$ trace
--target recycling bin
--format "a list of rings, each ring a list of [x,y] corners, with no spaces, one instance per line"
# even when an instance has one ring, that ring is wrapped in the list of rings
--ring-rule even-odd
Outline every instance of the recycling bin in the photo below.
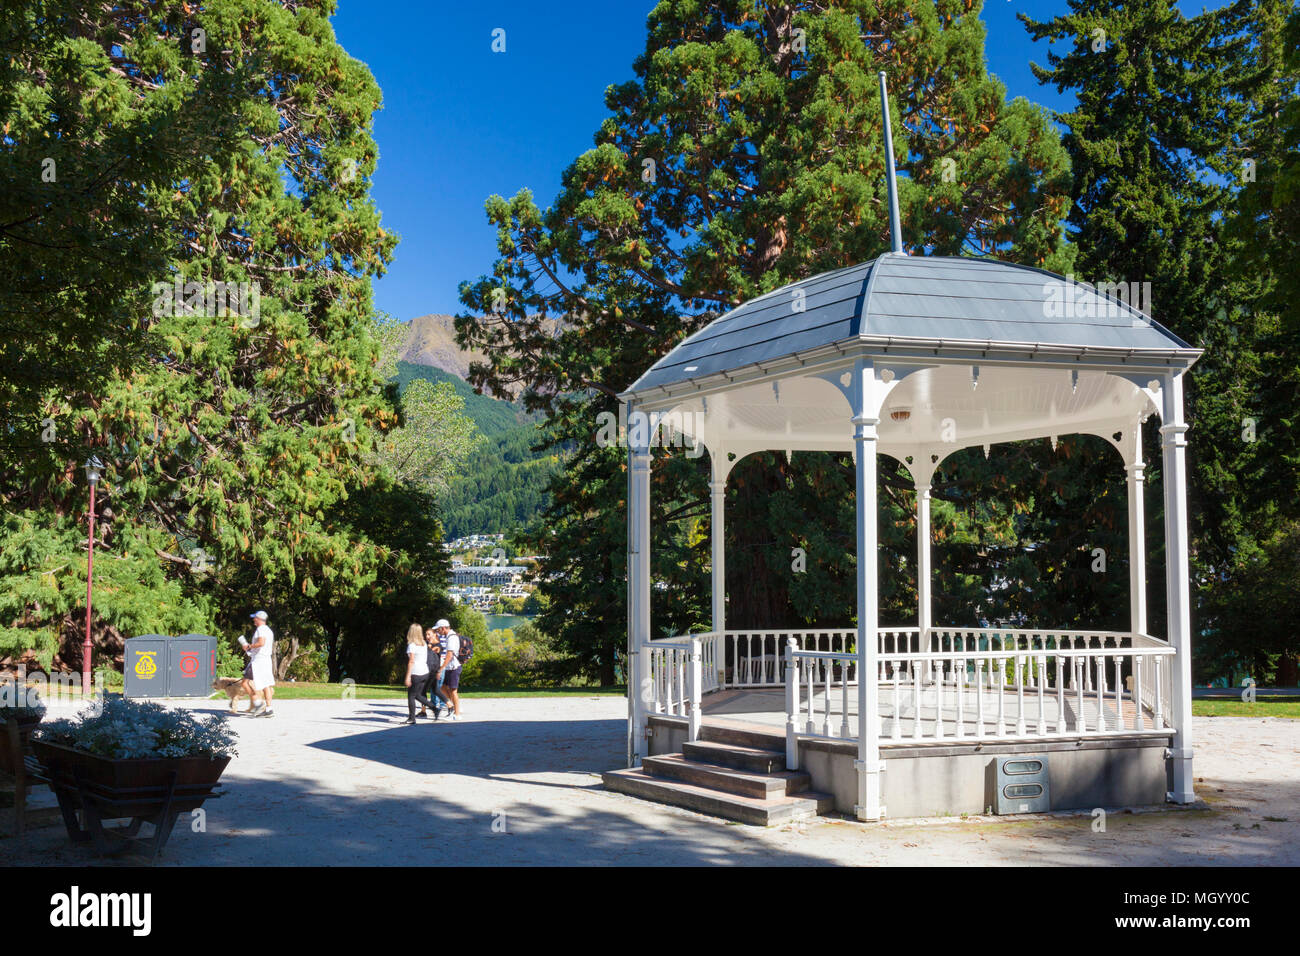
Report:
[[[167,696],[168,671],[168,653],[169,637],[161,635],[146,635],[127,639],[125,643],[124,664],[124,696],[128,698],[161,698]]]
[[[168,664],[167,697],[208,697],[212,692],[211,685],[215,671],[217,639],[211,636],[198,634],[188,634],[170,638],[168,642]]]
[[[217,638],[208,635],[188,634],[180,636],[148,635],[127,639],[124,660],[124,697],[131,698],[206,697],[211,694],[211,684],[216,668]]]

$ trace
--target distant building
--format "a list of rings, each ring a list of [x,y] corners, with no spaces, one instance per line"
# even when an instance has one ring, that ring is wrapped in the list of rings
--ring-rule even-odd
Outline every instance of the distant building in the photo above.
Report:
[[[460,565],[452,568],[452,584],[458,587],[480,586],[494,588],[503,588],[510,585],[516,585],[521,582],[525,567],[517,566]]]

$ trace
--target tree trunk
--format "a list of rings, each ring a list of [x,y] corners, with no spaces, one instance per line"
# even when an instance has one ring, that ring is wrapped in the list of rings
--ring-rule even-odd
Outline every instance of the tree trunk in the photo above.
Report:
[[[288,652],[284,654],[277,654],[276,681],[286,681],[290,666],[299,654],[299,641],[297,637],[290,637],[288,641]]]
[[[342,679],[340,652],[340,637],[339,628],[328,623],[322,622],[322,626],[326,636],[327,666],[328,681],[332,683],[339,683]]]

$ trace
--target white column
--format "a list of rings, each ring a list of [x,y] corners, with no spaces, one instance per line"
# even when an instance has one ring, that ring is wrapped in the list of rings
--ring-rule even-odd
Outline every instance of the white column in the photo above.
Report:
[[[700,737],[702,722],[702,645],[699,637],[690,639],[688,680],[689,696],[688,727],[688,740],[697,741]]]
[[[928,629],[932,626],[931,609],[931,484],[918,482],[915,486],[917,497],[917,569],[919,650],[928,646],[926,636]]]
[[[786,769],[791,770],[799,770],[798,747],[799,685],[799,673],[797,660],[795,654],[798,649],[797,638],[789,637],[784,652],[784,659],[786,663],[785,683],[786,697]]]
[[[711,452],[711,479],[709,485],[711,497],[711,536],[712,558],[711,584],[712,598],[712,630],[719,633],[725,631],[725,603],[726,593],[725,570],[725,493],[728,468],[725,451]]]
[[[629,643],[628,691],[630,704],[631,756],[630,766],[635,766],[647,755],[645,682],[648,676],[644,672],[645,662],[640,648],[650,639],[650,455],[648,439],[636,434],[636,428],[632,426],[629,430],[629,484],[628,507],[629,536],[628,573],[628,621]]]
[[[1145,552],[1144,463],[1137,461],[1126,466],[1127,476],[1131,629],[1134,633],[1145,634],[1147,630],[1147,606]]]
[[[1163,425],[1160,430],[1162,439],[1165,512],[1168,638],[1176,650],[1171,676],[1171,720],[1174,731],[1173,748],[1173,802],[1186,804],[1194,801],[1192,721],[1189,542],[1186,494],[1186,425],[1183,420],[1181,376],[1169,375],[1162,382]]]
[[[879,404],[874,367],[860,360],[855,367],[853,389],[856,474],[857,608],[858,612],[857,645],[858,708],[859,716],[858,758],[854,765],[858,775],[858,797],[855,813],[859,820],[880,820],[884,814],[881,798],[881,773],[883,769],[879,748],[880,718],[879,712],[878,653],[877,429]]]

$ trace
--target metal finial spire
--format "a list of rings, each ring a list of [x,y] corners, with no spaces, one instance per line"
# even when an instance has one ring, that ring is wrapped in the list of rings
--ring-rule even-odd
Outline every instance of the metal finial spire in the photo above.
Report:
[[[879,71],[879,80],[883,122],[883,135],[886,154],[886,166],[890,219],[891,251],[895,253],[903,253],[901,229],[897,195],[896,175],[894,161],[891,124],[885,71]]]

